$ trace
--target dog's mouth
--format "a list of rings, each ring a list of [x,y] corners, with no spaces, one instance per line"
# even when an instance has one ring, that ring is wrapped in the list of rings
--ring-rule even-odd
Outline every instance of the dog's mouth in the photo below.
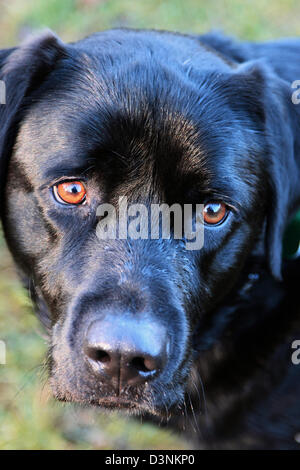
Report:
[[[77,403],[83,405],[88,405],[102,409],[106,409],[111,411],[116,410],[122,411],[120,410],[126,411],[133,414],[144,414],[161,415],[160,411],[151,404],[141,400],[140,401],[126,397],[118,396],[111,395],[111,396],[88,398],[90,397],[78,397],[73,394],[54,394],[56,399],[62,402]]]
[[[160,415],[161,413],[149,404],[128,399],[123,399],[125,398],[110,396],[112,397],[107,397],[96,400],[91,400],[90,405],[94,406],[112,411],[114,410],[118,411],[125,411],[129,413],[136,414],[145,414],[145,413],[153,415]]]
[[[96,402],[93,404],[96,404],[101,407],[113,409],[119,408],[120,409],[137,409],[142,407],[144,406],[140,403],[130,400],[117,397],[105,397],[107,398],[100,399]]]

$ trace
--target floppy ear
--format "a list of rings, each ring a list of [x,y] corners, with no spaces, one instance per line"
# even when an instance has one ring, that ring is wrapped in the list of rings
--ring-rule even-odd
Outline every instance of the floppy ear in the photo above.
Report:
[[[29,96],[31,91],[38,87],[45,77],[53,68],[55,64],[65,53],[64,44],[50,31],[46,31],[38,36],[29,40],[19,47],[0,51],[0,76],[2,96],[0,106],[0,185],[1,191],[3,191],[9,156],[11,152],[17,132],[18,126],[22,118],[22,104],[25,98]],[[0,204],[0,216],[1,214],[2,204]]]
[[[270,198],[269,210],[267,216],[266,239],[266,246],[270,271],[277,280],[281,280],[282,247],[284,232],[288,222],[300,201],[300,135],[299,130],[300,115],[299,108],[292,103],[292,92],[290,84],[271,73],[267,74],[265,86],[264,103],[266,111],[266,124],[265,131],[269,149],[267,170],[269,176]]]
[[[292,103],[290,84],[277,76],[270,67],[259,61],[247,62],[237,67],[229,80],[229,86],[235,91],[237,99],[236,106],[241,107],[252,116],[258,128],[264,137],[266,143],[265,168],[269,181],[263,182],[269,189],[268,210],[266,224],[266,250],[269,268],[272,274],[277,280],[281,280],[282,248],[282,241],[285,228],[288,220],[300,199],[300,186],[299,182],[300,174],[300,131],[299,127],[300,113],[297,107]]]

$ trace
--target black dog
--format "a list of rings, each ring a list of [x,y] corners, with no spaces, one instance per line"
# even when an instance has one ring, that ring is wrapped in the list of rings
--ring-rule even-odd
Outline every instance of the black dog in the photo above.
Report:
[[[291,344],[300,337],[298,284],[299,264],[296,260],[282,270],[281,243],[286,223],[300,202],[300,110],[292,101],[291,83],[300,77],[300,40],[286,40],[262,44],[239,43],[211,33],[200,37],[152,31],[114,30],[100,33],[73,44],[64,44],[49,32],[19,47],[0,51],[0,79],[5,81],[7,96],[0,109],[1,214],[6,238],[22,278],[36,303],[38,313],[50,334],[49,360],[50,380],[54,395],[60,400],[124,409],[196,431],[199,448],[296,448],[300,426],[300,366],[293,365]],[[199,250],[187,250],[183,239],[134,239],[100,240],[96,233],[98,205],[108,202],[116,207],[120,196],[126,196],[129,203],[157,204],[204,204],[204,247]]]

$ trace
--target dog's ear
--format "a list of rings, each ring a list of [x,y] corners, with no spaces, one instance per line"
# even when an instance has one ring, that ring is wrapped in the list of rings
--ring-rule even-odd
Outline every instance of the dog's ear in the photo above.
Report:
[[[0,77],[1,91],[0,114],[0,181],[1,189],[3,190],[8,161],[14,142],[17,133],[17,129],[22,117],[22,106],[24,99],[29,97],[31,92],[40,85],[47,75],[54,67],[56,62],[65,55],[65,48],[62,42],[50,31],[46,31],[36,37],[32,38],[19,47],[10,49],[0,50]]]
[[[265,73],[265,80],[263,96],[266,119],[265,126],[265,134],[268,146],[267,167],[269,194],[269,207],[267,215],[266,236],[266,248],[270,270],[276,280],[281,280],[282,248],[284,232],[288,222],[300,201],[300,186],[299,182],[300,172],[300,136],[299,132],[300,112],[299,108],[293,104],[291,84],[282,79],[267,69]]]
[[[266,223],[266,250],[270,271],[277,280],[281,280],[282,248],[283,235],[288,220],[295,207],[296,201],[300,199],[299,169],[300,164],[299,156],[294,154],[300,147],[300,136],[299,131],[300,113],[298,109],[292,102],[290,84],[280,78],[266,65],[261,61],[245,63],[237,67],[229,81],[229,85],[236,94],[236,106],[252,115],[257,128],[264,137],[266,144],[266,155],[262,155],[268,180],[262,183],[268,188],[268,205]]]

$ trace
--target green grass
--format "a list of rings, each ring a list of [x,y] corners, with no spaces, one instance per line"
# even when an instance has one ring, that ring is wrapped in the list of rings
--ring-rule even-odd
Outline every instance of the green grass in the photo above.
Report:
[[[0,38],[1,46],[14,44],[19,38],[24,37],[28,31],[45,27],[53,28],[64,40],[73,40],[99,30],[112,27],[125,26],[131,27],[169,29],[187,32],[202,32],[212,28],[221,29],[230,34],[249,39],[265,39],[286,35],[295,35],[300,33],[300,24],[298,20],[300,11],[300,4],[295,0],[272,1],[268,0],[212,0],[208,2],[203,0],[70,0],[12,0],[8,2],[0,1],[1,13],[0,26],[1,24]]]
[[[32,313],[31,303],[18,282],[11,259],[0,236],[0,340],[5,340],[7,347],[7,366],[0,365],[0,449],[140,449],[187,448],[188,444],[169,432],[160,430],[149,424],[142,424],[117,415],[104,415],[98,412],[60,404],[54,402],[48,389],[43,364],[46,346],[39,323]],[[15,45],[31,31],[47,27],[56,31],[65,41],[74,40],[99,30],[118,26],[155,28],[200,33],[212,29],[218,29],[241,38],[262,40],[276,37],[300,34],[300,3],[295,0],[229,0],[225,1],[213,0],[114,0],[12,0],[8,1],[0,0],[0,48]]]

